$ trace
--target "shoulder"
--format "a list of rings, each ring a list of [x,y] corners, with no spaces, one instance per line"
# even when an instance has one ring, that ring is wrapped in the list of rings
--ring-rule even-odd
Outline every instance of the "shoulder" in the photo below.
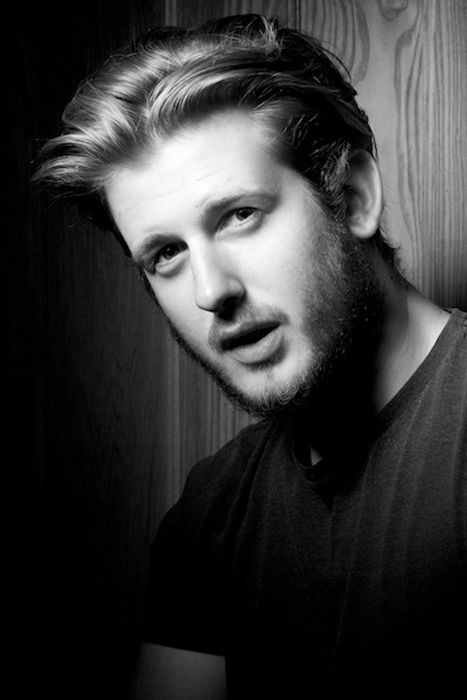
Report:
[[[449,310],[450,314],[449,325],[452,329],[453,334],[455,334],[459,339],[462,344],[463,342],[464,348],[467,341],[467,312],[454,308]]]
[[[248,490],[269,446],[273,443],[280,442],[282,433],[276,421],[262,420],[241,430],[238,435],[224,445],[217,453],[202,460],[193,466],[188,475],[179,503],[181,507],[194,515],[200,509],[205,514],[215,511],[226,513],[240,492]]]
[[[220,483],[241,477],[247,465],[254,454],[261,450],[261,447],[267,440],[273,426],[273,421],[263,420],[245,427],[232,439],[214,454],[195,464],[188,476],[187,487],[194,485],[200,480],[204,482],[207,478],[210,483]]]
[[[413,381],[409,380],[408,385],[414,385],[418,388],[424,388],[424,396],[435,391],[445,395],[452,392],[456,394],[464,392],[467,378],[467,313],[456,309],[449,309],[449,319],[428,355],[412,377]]]
[[[446,381],[450,385],[449,389],[455,393],[460,391],[465,393],[467,389],[467,313],[456,309],[451,309],[449,321],[435,346],[433,353],[437,359],[438,373],[443,379],[444,393],[446,393]]]
[[[466,465],[467,443],[467,314],[457,309],[452,309],[447,323],[428,356],[379,416],[379,424],[383,429],[377,442],[378,455],[386,454],[411,468],[406,473],[415,473],[414,464],[428,473],[437,475],[437,479],[446,479],[452,483],[464,478]]]

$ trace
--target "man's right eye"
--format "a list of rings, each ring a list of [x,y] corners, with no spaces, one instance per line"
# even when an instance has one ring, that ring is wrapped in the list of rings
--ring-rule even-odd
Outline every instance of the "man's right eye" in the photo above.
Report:
[[[180,252],[186,248],[186,245],[182,243],[172,243],[166,245],[159,250],[154,257],[154,263],[155,267],[162,267],[172,262],[180,253]]]

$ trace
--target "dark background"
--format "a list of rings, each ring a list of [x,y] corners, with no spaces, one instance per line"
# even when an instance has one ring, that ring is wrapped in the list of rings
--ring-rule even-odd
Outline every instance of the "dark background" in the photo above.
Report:
[[[463,0],[435,3],[428,0],[349,0],[227,1],[87,0],[58,4],[47,1],[10,9],[5,24],[3,78],[7,80],[4,103],[6,155],[2,159],[4,203],[2,207],[6,293],[4,461],[5,485],[6,519],[4,540],[13,556],[6,569],[11,591],[5,597],[6,613],[14,623],[6,638],[12,654],[13,697],[22,698],[41,691],[49,698],[124,698],[139,640],[138,631],[148,547],[163,514],[178,496],[190,465],[232,437],[250,419],[229,406],[209,381],[173,345],[164,324],[111,236],[97,231],[68,207],[29,187],[33,158],[43,140],[58,133],[60,114],[80,80],[108,54],[138,32],[159,22],[185,24],[224,14],[254,10],[276,15],[326,41],[346,62],[376,131],[386,192],[389,235],[400,245],[407,276],[425,293],[443,305],[467,308],[466,186],[467,158],[467,3]]]

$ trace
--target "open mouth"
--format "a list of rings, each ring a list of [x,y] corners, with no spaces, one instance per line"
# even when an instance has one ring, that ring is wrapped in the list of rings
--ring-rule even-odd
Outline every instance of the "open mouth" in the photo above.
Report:
[[[256,343],[261,340],[277,327],[277,325],[269,325],[267,326],[259,327],[225,340],[223,346],[225,350],[232,350],[236,348],[255,344]]]

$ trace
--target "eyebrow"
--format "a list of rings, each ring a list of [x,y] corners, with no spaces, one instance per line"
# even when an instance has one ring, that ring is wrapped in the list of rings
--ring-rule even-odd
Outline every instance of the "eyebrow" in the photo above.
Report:
[[[148,235],[135,249],[132,253],[132,258],[137,265],[145,269],[149,269],[154,249],[155,250],[167,244],[170,237],[169,233],[154,233]]]
[[[246,190],[234,194],[218,198],[210,201],[205,204],[201,203],[199,207],[202,212],[198,218],[200,222],[205,224],[208,221],[218,216],[224,211],[239,205],[248,206],[248,202],[252,200],[264,207],[269,207],[277,201],[278,195],[270,192]],[[132,257],[136,264],[142,267],[147,268],[154,250],[166,244],[175,235],[170,232],[153,232],[151,226],[147,231],[147,235],[139,245],[133,250]]]

